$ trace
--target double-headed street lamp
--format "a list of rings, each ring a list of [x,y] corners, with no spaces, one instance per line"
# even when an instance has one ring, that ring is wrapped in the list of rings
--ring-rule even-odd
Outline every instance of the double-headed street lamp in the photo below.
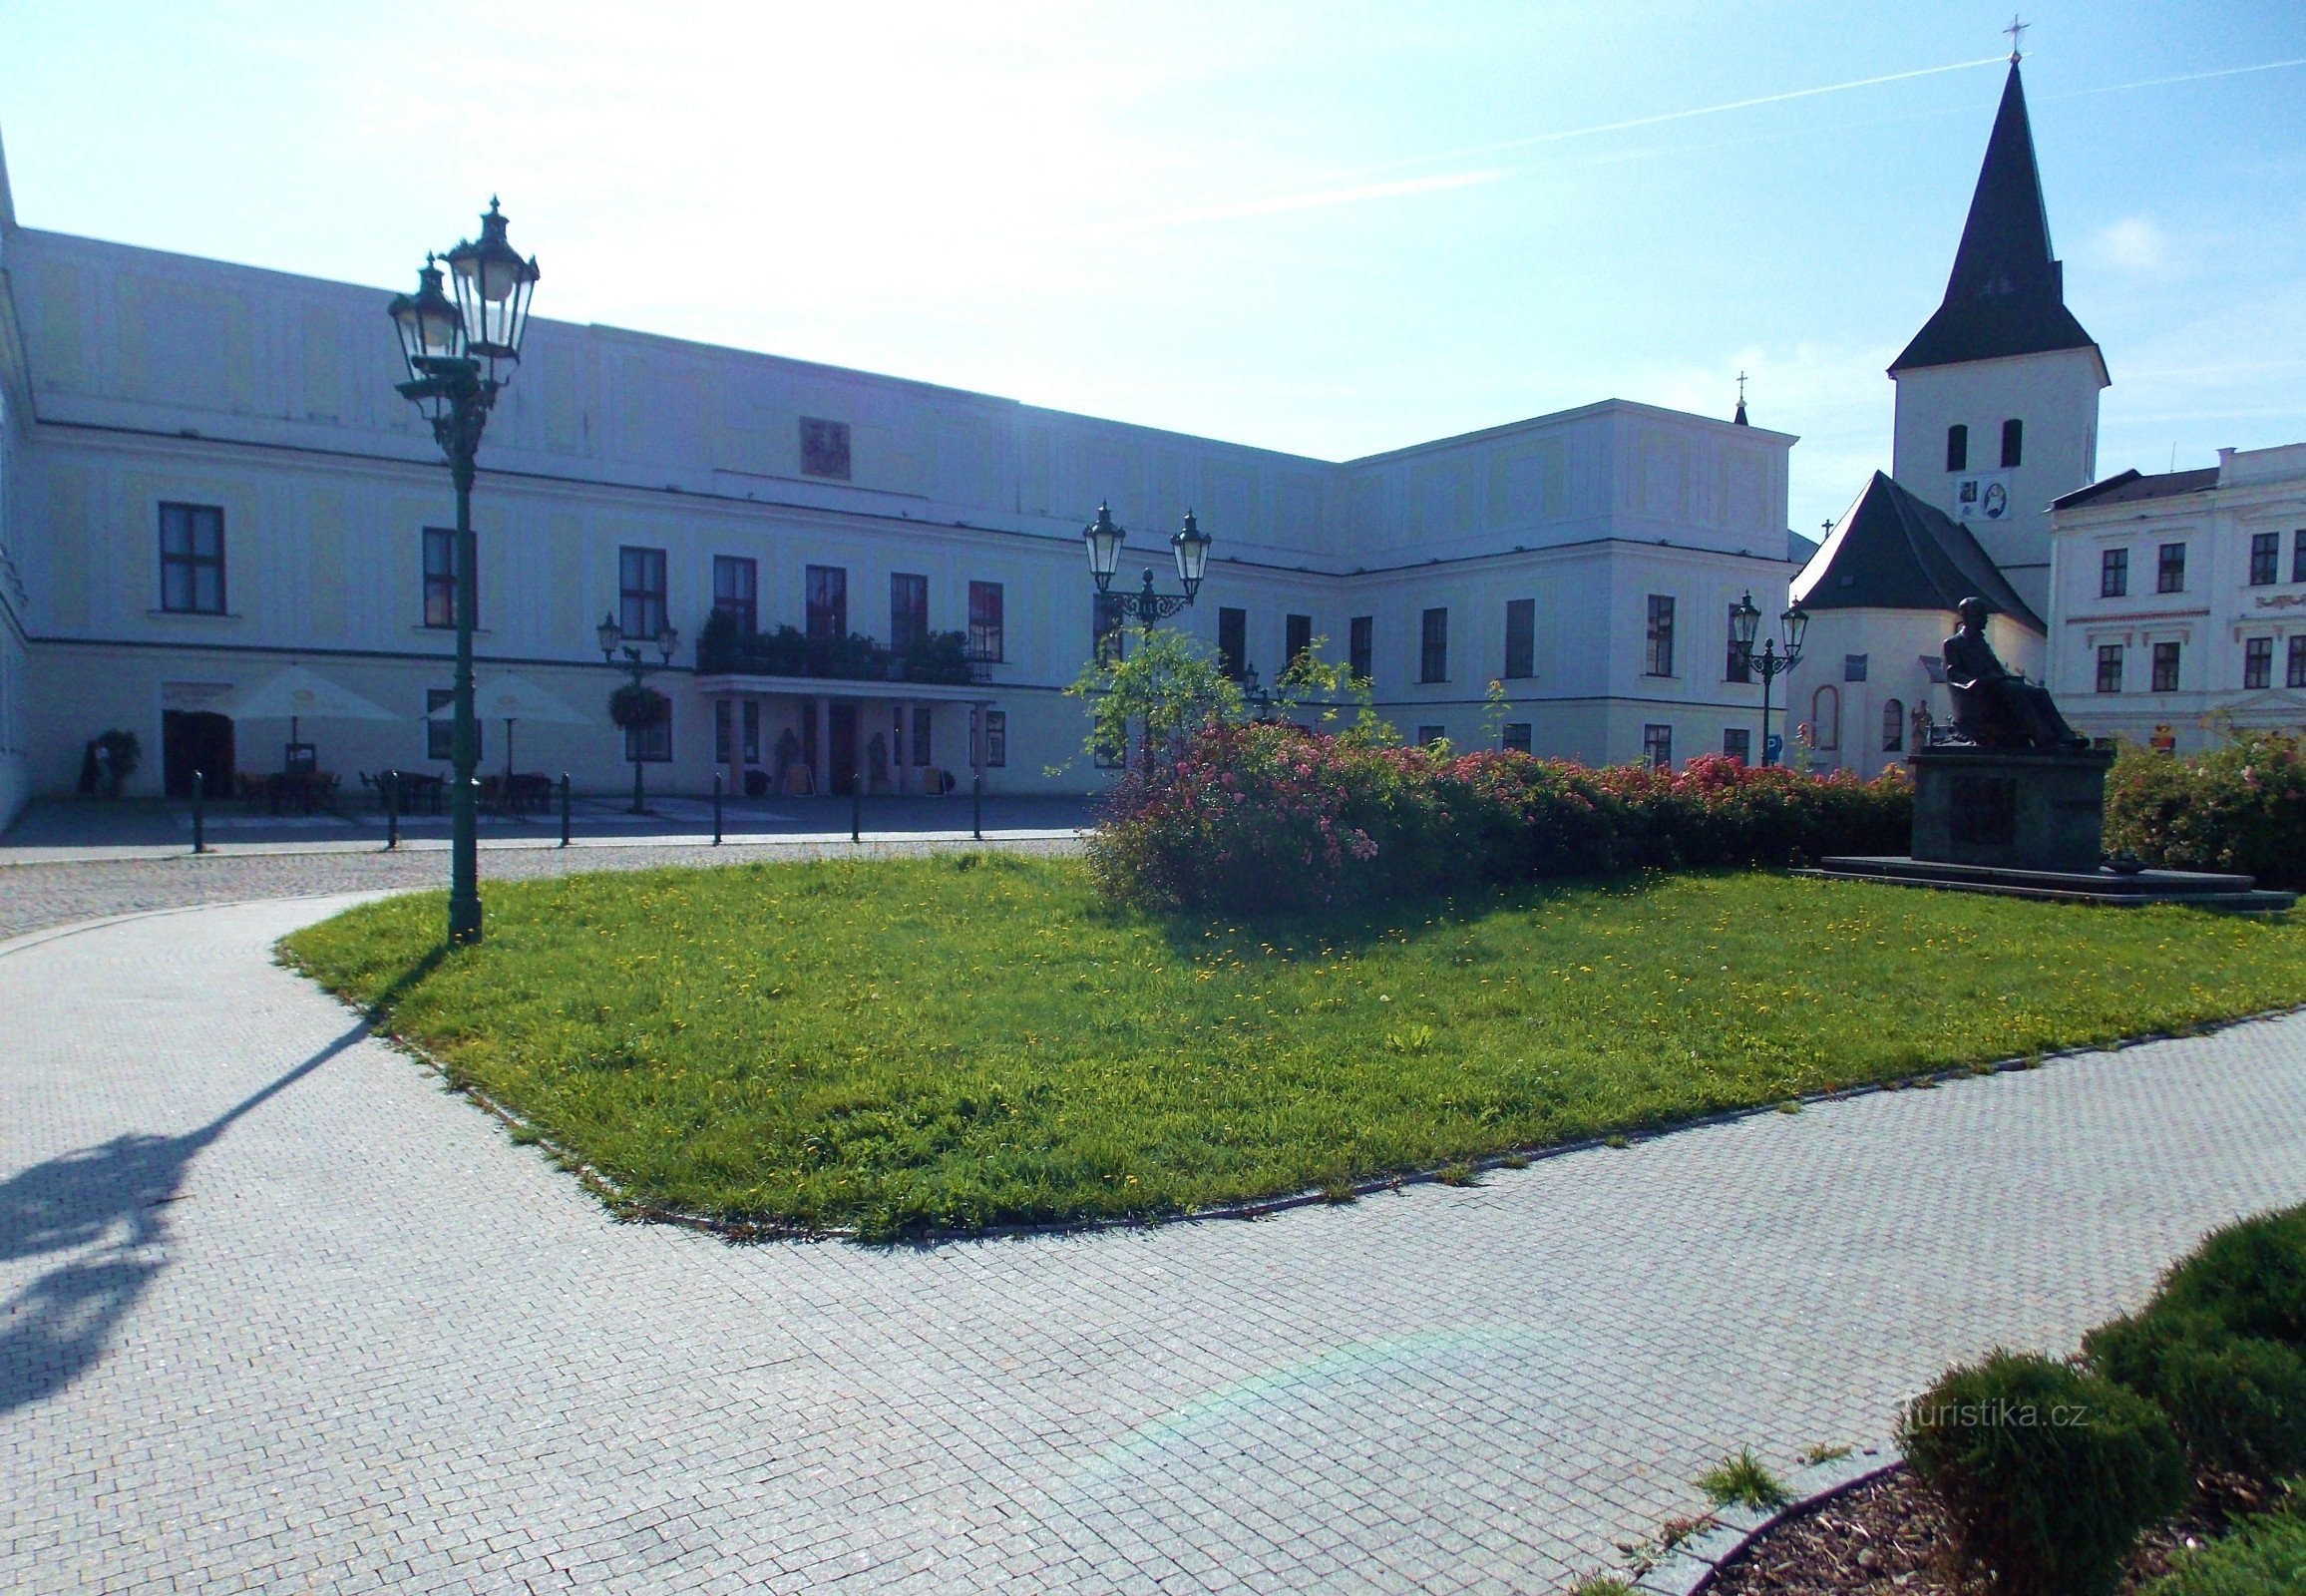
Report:
[[[1771,763],[1769,726],[1771,685],[1775,677],[1791,669],[1801,656],[1808,615],[1796,600],[1781,615],[1782,648],[1776,638],[1764,640],[1758,653],[1753,650],[1761,617],[1748,591],[1731,612],[1731,639],[1742,668],[1748,673],[1759,672],[1763,686],[1761,763],[1765,767]]]
[[[1110,593],[1126,531],[1111,520],[1108,506],[1101,502],[1095,520],[1083,530],[1083,539],[1096,589],[1120,615],[1136,618],[1148,633],[1158,621],[1192,604],[1203,582],[1212,539],[1199,530],[1195,516],[1189,509],[1180,531],[1169,538],[1177,572],[1184,591],[1181,595],[1156,592],[1152,567],[1145,567],[1140,590]]]
[[[482,911],[477,888],[477,818],[475,781],[479,736],[474,709],[473,630],[477,597],[475,541],[470,518],[477,452],[490,410],[517,367],[539,266],[534,258],[524,259],[509,245],[506,220],[493,197],[479,239],[462,241],[445,255],[454,290],[454,303],[445,291],[439,257],[429,254],[416,293],[396,296],[388,305],[411,377],[396,387],[427,417],[450,466],[456,495],[455,594],[456,659],[453,692],[452,846],[448,933],[451,944],[477,943],[482,937]]]
[[[596,640],[605,660],[612,662],[620,649],[631,677],[630,685],[637,691],[643,686],[645,676],[653,670],[669,668],[679,637],[678,629],[668,623],[663,625],[653,639],[663,663],[651,667],[643,659],[639,648],[626,640],[623,630],[612,613],[606,614],[596,630]],[[634,781],[632,815],[645,815],[642,756],[645,750],[641,733],[648,728],[636,727],[627,732],[631,740]]]

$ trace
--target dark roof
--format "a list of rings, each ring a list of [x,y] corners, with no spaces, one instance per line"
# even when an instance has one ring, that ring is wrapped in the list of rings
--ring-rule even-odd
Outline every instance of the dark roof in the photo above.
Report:
[[[1953,611],[1964,598],[1981,597],[1996,610],[2037,631],[2047,631],[2044,622],[2017,594],[1966,528],[1878,471],[1792,585],[1792,594],[1807,609],[1878,608]]]
[[[1787,533],[1787,561],[1805,566],[1820,546],[1818,542],[1788,528]]]
[[[2013,61],[1941,306],[1889,368],[1889,372],[2097,345],[2064,304],[2062,264],[2054,256],[2018,65]]]
[[[2131,469],[2054,500],[2051,508],[2055,510],[2090,505],[2103,505],[2159,499],[2217,488],[2220,468],[2210,467],[2163,474],[2145,475]]]

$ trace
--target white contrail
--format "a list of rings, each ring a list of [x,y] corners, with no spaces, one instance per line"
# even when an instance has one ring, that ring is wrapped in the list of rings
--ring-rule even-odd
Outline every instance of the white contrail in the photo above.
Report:
[[[1493,183],[1514,175],[1513,171],[1492,171],[1389,184],[1369,184],[1367,180],[1404,169],[1604,135],[1993,65],[2007,58],[1995,57],[1877,76],[1707,106],[1558,131],[1441,152],[1327,175],[1304,183],[1346,186],[1307,190],[1302,182],[1280,192],[1254,191],[1234,199],[1153,216],[1109,224],[1123,230],[1306,209],[1415,193]]]
[[[2185,83],[2306,66],[2306,57],[2226,69],[2221,69],[2073,91],[2047,98],[2057,99],[2072,98],[2152,87]]]

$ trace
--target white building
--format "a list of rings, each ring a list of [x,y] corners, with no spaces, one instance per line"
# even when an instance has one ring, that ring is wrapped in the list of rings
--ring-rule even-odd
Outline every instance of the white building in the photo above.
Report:
[[[1759,694],[1728,677],[1728,612],[1743,593],[1777,593],[1793,569],[1786,519],[1788,435],[1615,400],[1342,464],[1115,423],[920,383],[624,331],[537,319],[520,373],[489,426],[477,489],[479,676],[513,669],[596,720],[519,728],[517,763],[600,791],[628,784],[627,747],[603,708],[617,680],[593,642],[604,612],[635,633],[677,626],[670,733],[638,751],[666,763],[651,785],[691,791],[774,771],[788,731],[819,791],[844,791],[855,753],[879,743],[899,791],[983,761],[988,792],[1091,790],[1106,777],[1079,755],[1086,717],[1061,691],[1092,650],[1092,598],[1078,530],[1103,499],[1134,536],[1124,572],[1157,553],[1190,506],[1217,543],[1201,600],[1177,622],[1270,678],[1309,635],[1368,670],[1380,709],[1407,733],[1478,739],[1488,681],[1505,680],[1505,741],[1598,763],[1746,747]],[[445,746],[419,719],[450,684],[454,598],[438,581],[452,493],[431,436],[392,385],[403,375],[379,290],[19,227],[0,165],[0,819],[31,793],[72,791],[88,740],[110,727],[136,732],[147,752],[132,792],[188,791],[192,773],[280,769],[285,724],[232,725],[214,706],[294,662],[407,718],[302,726],[326,770],[446,769]],[[966,683],[697,673],[693,644],[717,604],[756,626],[872,634],[962,630],[980,658]],[[486,725],[482,768],[502,756],[502,725]]]
[[[2071,722],[2083,733],[2169,748],[2202,748],[2229,729],[2306,732],[2306,443],[2252,451],[2222,450],[2215,468],[2144,476],[2131,470],[2056,501],[2049,684]]]
[[[1794,582],[1792,594],[1812,615],[1803,661],[1786,678],[1792,719],[1811,728],[1817,766],[1871,772],[1902,757],[1914,707],[1927,703],[1940,722],[1951,716],[1938,657],[1960,599],[1975,594],[1995,606],[1991,640],[2009,667],[2042,680],[2051,583],[2051,504],[2094,477],[2099,395],[2110,382],[2101,351],[2064,303],[2063,267],[2053,251],[2018,63],[2014,56],[1942,303],[1888,370],[1897,391],[1892,472],[1869,483]],[[1892,710],[1909,718],[1903,731],[1892,724]]]

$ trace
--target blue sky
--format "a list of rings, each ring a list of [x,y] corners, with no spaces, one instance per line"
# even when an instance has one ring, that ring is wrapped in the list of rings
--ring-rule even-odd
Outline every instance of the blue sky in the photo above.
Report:
[[[1351,456],[1615,396],[1726,414],[1743,368],[1756,422],[1796,433],[1791,521],[1811,530],[1888,462],[1892,389],[1881,370],[1938,300],[2000,88],[2009,0],[1916,4],[1194,5],[1011,6],[425,4],[0,4],[0,126],[22,222],[399,289],[427,247],[455,240],[494,191],[544,267],[538,312],[770,350],[1325,457]],[[2030,6],[2025,71],[2069,301],[2108,353],[2101,471],[2210,463],[2216,448],[2306,440],[2306,11],[2293,1],[2112,4]]]

